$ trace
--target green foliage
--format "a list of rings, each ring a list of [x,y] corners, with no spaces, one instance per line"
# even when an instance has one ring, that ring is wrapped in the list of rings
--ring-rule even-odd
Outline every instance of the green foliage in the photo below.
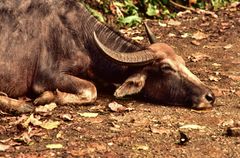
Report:
[[[104,22],[105,22],[105,19],[101,12],[97,11],[98,10],[93,9],[87,5],[86,4],[86,8],[90,11],[92,15],[96,17],[99,21]]]
[[[211,0],[211,5],[213,6],[214,10],[216,10],[227,5],[229,3],[237,2],[239,0]]]
[[[209,9],[209,5],[210,6],[215,10],[219,9],[227,4],[236,1],[240,1],[238,0],[195,0],[141,0],[95,0],[95,7],[97,2],[97,8],[102,12],[100,12],[89,7],[88,8],[93,15],[97,17],[100,21],[105,21],[104,17],[101,13],[108,14],[112,14],[117,20],[117,21],[120,25],[121,26],[126,26],[124,25],[131,26],[136,25],[142,22],[143,17],[155,19],[161,19],[166,17],[170,18],[175,17],[177,9],[180,9],[170,2],[172,1],[186,7],[191,7],[205,9],[207,5]],[[92,5],[90,4],[94,1],[86,0],[82,0],[84,1],[88,1],[88,4]],[[189,1],[194,2],[192,6],[188,6],[191,4],[187,2]]]

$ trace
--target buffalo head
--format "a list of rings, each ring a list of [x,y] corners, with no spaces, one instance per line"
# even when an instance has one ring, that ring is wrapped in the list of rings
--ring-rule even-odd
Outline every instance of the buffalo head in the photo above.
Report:
[[[119,52],[110,49],[100,42],[95,33],[94,34],[94,39],[97,45],[106,56],[114,61],[114,62],[125,65],[138,67],[137,72],[127,78],[125,82],[121,86],[117,88],[114,95],[117,97],[121,97],[138,93],[141,93],[149,100],[164,104],[179,105],[188,105],[194,108],[198,109],[211,108],[214,102],[215,97],[211,90],[206,87],[185,65],[185,63],[182,57],[178,56],[170,46],[164,43],[157,43],[151,32],[146,25],[147,31],[150,38],[151,45],[144,50],[129,53]]]

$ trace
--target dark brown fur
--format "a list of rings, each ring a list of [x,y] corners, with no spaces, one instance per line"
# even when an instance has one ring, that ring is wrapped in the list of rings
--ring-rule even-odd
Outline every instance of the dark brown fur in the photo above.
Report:
[[[117,83],[121,83],[132,74],[140,72],[143,67],[129,67],[116,64],[106,58],[102,54],[96,45],[93,38],[93,32],[95,31],[102,43],[111,49],[123,52],[130,52],[145,49],[143,46],[125,38],[106,26],[98,22],[94,17],[90,15],[82,5],[73,0],[2,0],[0,3],[0,91],[5,93],[10,97],[17,98],[31,92],[42,96],[34,102],[35,104],[44,103],[41,99],[45,100],[46,102],[55,101],[61,104],[66,104],[71,103],[75,104],[90,103],[96,99],[96,87],[89,81],[84,79],[89,79],[100,78],[106,82]],[[24,102],[16,106],[14,99],[8,98],[15,104],[5,104],[5,100],[8,96],[3,96],[2,103],[0,97],[0,108],[9,111],[25,112],[31,111],[31,107]],[[54,94],[55,98],[45,92],[54,91],[58,90]]]

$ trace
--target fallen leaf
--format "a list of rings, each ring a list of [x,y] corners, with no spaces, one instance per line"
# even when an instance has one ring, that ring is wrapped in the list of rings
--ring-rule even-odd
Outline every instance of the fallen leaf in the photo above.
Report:
[[[57,128],[60,124],[60,122],[56,121],[49,120],[44,122],[43,122],[40,126],[45,129],[52,129]]]
[[[47,104],[43,106],[39,106],[34,110],[37,112],[43,112],[44,113],[52,111],[57,107],[56,103],[49,103],[51,104]]]
[[[222,78],[211,75],[209,75],[209,80],[212,81],[219,82],[217,81],[222,80],[220,79]]]
[[[160,128],[154,127],[150,127],[151,132],[155,134],[161,134],[159,135],[166,134],[167,134],[167,135],[171,133],[171,130],[161,127]]]
[[[56,136],[56,138],[63,138],[63,131],[59,131]]]
[[[188,124],[184,125],[178,128],[183,129],[195,129],[202,130],[206,128],[205,126],[202,126],[194,124]]]
[[[225,49],[229,49],[233,47],[233,45],[231,44],[229,44],[223,47]]]
[[[27,128],[28,127],[30,123],[35,126],[38,126],[42,124],[41,120],[40,122],[38,118],[35,118],[33,114],[31,114],[28,119],[24,122],[22,124],[23,127]]]
[[[145,151],[149,150],[149,146],[147,145],[137,145],[136,148],[138,150],[145,150]]]
[[[112,111],[117,112],[121,112],[126,111],[127,108],[124,106],[116,102],[112,102],[108,104],[108,106]]]
[[[230,120],[224,120],[226,121],[222,122],[222,126],[225,127],[233,127],[234,125],[234,120],[232,119],[228,119]]]
[[[176,35],[172,33],[170,33],[166,36],[171,37],[176,37]]]
[[[205,54],[199,53],[195,53],[197,54],[194,54],[188,57],[188,59],[192,62],[197,62],[201,60],[211,59],[211,57]]]
[[[95,113],[86,112],[82,113],[79,113],[80,116],[85,117],[92,118],[93,117],[97,117],[98,115],[98,113]]]
[[[213,91],[213,92],[216,97],[219,97],[223,95],[223,91],[222,90],[218,88],[215,88],[211,90]]]
[[[185,33],[181,35],[182,38],[186,38],[189,37],[189,33]]]
[[[208,35],[202,32],[198,31],[194,33],[193,32],[192,38],[196,39],[197,40],[201,40],[209,37],[208,36]]]
[[[203,46],[203,48],[214,49],[222,48],[220,47],[222,46],[212,45],[207,45]]]
[[[144,37],[140,36],[135,36],[137,37],[132,37],[133,40],[140,41],[144,39]]]
[[[238,91],[236,91],[235,94],[240,97],[240,90]]]
[[[216,67],[220,67],[221,65],[222,64],[215,63],[211,64]]]
[[[238,81],[240,81],[240,76],[230,75],[228,77],[233,80]]]
[[[191,43],[197,46],[199,46],[201,43],[195,40],[194,40],[192,41],[191,42]]]
[[[64,114],[60,117],[65,121],[72,121],[73,120],[72,115],[68,114]]]
[[[184,10],[186,11],[181,11],[177,13],[177,17],[182,17],[186,15],[186,14],[190,14],[193,13],[189,10]]]
[[[10,148],[10,145],[5,145],[0,143],[0,152],[3,152]]]
[[[61,144],[48,144],[47,143],[46,148],[51,149],[59,149],[63,148],[63,145]]]
[[[167,24],[159,22],[158,24],[160,25],[158,26],[165,27],[167,26]]]
[[[168,25],[177,26],[181,25],[181,22],[180,21],[176,21],[176,20],[171,19],[168,21]]]

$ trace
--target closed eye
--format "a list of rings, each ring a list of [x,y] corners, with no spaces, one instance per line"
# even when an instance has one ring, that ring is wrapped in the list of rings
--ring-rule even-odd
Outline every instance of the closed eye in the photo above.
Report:
[[[166,72],[176,72],[169,64],[165,63],[161,66],[161,71]]]

